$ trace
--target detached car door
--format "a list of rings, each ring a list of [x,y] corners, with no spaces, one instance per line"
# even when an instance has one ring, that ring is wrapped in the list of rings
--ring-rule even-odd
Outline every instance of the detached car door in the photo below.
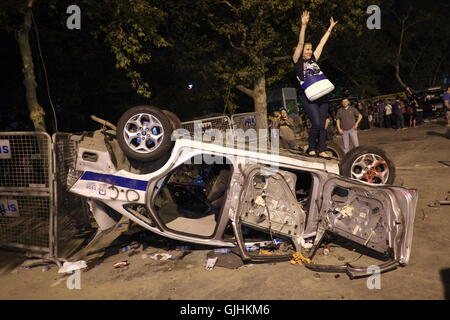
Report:
[[[389,261],[380,267],[383,272],[383,267],[390,268],[400,265],[406,265],[409,261],[411,250],[413,227],[418,196],[417,190],[385,185],[373,185],[337,176],[333,176],[324,183],[322,194],[322,203],[319,215],[318,235],[328,232],[338,235],[377,252],[385,256]],[[328,270],[334,272],[339,270]],[[359,272],[355,271],[355,275]]]

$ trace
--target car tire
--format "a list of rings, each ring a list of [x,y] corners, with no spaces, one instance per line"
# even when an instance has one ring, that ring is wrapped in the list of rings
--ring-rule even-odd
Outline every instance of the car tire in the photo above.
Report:
[[[371,146],[360,146],[351,150],[345,155],[340,163],[340,167],[341,175],[354,179],[368,182],[374,184],[387,184],[389,185],[394,183],[396,171],[394,163],[386,154],[382,149]]]
[[[173,145],[171,137],[173,129],[170,119],[163,111],[156,107],[143,105],[134,107],[126,111],[119,119],[117,127],[117,136],[118,142],[123,152],[131,159],[139,161],[151,161],[159,158],[167,153]]]
[[[327,141],[327,151],[332,154],[334,158],[338,159],[340,162],[344,157],[344,153],[343,149],[340,145],[335,142],[331,141]]]
[[[173,112],[166,110],[162,110],[169,120],[172,125],[173,130],[175,130],[181,128],[181,121],[178,116],[173,113]]]

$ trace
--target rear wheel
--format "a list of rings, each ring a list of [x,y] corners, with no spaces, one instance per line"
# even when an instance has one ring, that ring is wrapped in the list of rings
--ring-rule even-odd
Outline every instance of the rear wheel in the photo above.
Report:
[[[118,121],[117,130],[117,137],[119,145],[125,154],[132,159],[140,161],[149,161],[157,159],[166,154],[173,145],[171,138],[173,127],[170,120],[163,111],[158,108],[151,106],[138,106],[130,109],[123,114]]]
[[[341,174],[350,178],[363,181],[374,184],[393,184],[395,179],[395,166],[392,160],[388,158],[385,152],[380,148],[369,146],[360,146],[353,149],[344,156],[340,164]]]

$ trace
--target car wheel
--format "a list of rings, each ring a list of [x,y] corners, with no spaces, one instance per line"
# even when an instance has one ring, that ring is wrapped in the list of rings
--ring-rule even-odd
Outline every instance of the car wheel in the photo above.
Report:
[[[119,119],[117,127],[117,137],[119,145],[125,154],[132,159],[140,161],[149,161],[157,159],[168,152],[173,144],[171,137],[173,129],[169,118],[161,109],[151,106],[136,106],[125,112]]]
[[[350,178],[363,181],[374,184],[393,184],[395,177],[395,166],[392,160],[389,159],[384,151],[379,148],[370,146],[360,146],[349,151],[343,158],[340,164],[341,174]]]
[[[344,152],[342,147],[338,144],[334,142],[330,141],[327,141],[327,151],[332,154],[333,157],[338,159],[340,161],[342,160],[344,156]]]

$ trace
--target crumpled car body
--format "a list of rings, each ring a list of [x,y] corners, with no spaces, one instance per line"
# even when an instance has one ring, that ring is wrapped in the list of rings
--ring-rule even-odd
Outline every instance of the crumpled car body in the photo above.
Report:
[[[204,143],[180,136],[176,140],[170,153],[156,165],[137,169],[124,158],[112,134],[99,130],[93,136],[75,135],[71,138],[77,143],[77,160],[68,178],[70,191],[86,198],[99,227],[98,234],[113,227],[118,221],[116,215],[127,218],[144,229],[172,239],[206,245],[236,248],[244,261],[269,261],[275,257],[258,255],[246,249],[252,243],[245,240],[244,228],[255,229],[273,237],[277,237],[291,241],[296,251],[306,253],[311,259],[327,233],[341,237],[384,257],[385,262],[379,265],[381,272],[408,264],[410,258],[414,219],[418,196],[417,190],[392,185],[373,185],[339,175],[339,165],[338,161],[307,157],[282,152],[274,154],[264,150],[256,152],[247,150],[241,146],[224,146],[213,143]],[[306,266],[314,271],[345,272],[352,278],[367,275],[367,267],[358,268],[348,264],[337,266],[326,266],[310,263]]]

